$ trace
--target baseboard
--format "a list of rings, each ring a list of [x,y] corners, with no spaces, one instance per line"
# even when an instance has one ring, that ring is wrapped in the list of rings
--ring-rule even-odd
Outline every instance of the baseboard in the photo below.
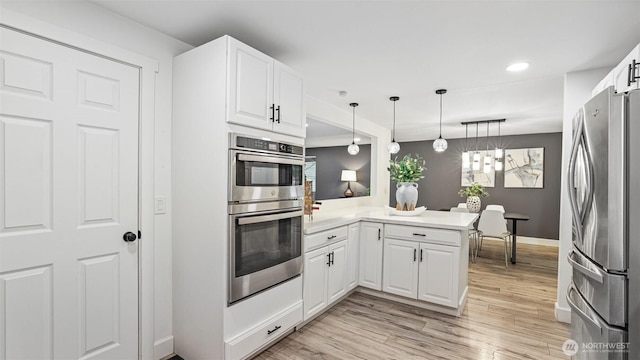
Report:
[[[517,235],[517,243],[520,244],[538,245],[545,246],[559,247],[559,240],[539,238],[529,237]],[[502,239],[492,238],[487,237],[482,241],[486,240],[491,241],[498,241],[502,242]]]
[[[570,324],[571,322],[571,309],[569,308],[564,308],[559,306],[558,302],[557,301],[555,304],[555,316],[557,321],[566,323]]]
[[[173,354],[174,350],[174,336],[168,336],[166,337],[155,341],[154,346],[154,359],[162,359],[168,356]]]

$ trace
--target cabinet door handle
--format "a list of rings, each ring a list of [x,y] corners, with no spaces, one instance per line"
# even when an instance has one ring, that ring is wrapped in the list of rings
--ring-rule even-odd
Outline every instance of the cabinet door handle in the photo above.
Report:
[[[416,233],[411,234],[415,236],[420,236],[425,237],[426,235],[427,234]]]
[[[267,333],[269,335],[270,335],[280,329],[281,327],[282,326],[278,325],[272,330],[268,330]]]
[[[417,259],[417,249],[414,248],[414,254],[413,258],[414,257],[413,261],[415,262]]]
[[[271,117],[270,119],[273,123],[275,120],[275,104],[272,104],[271,108],[270,106],[271,113]]]
[[[331,255],[330,258],[330,262],[332,266],[334,264],[335,254],[333,250],[330,254]]]
[[[280,106],[277,106],[276,110],[277,114],[276,121],[278,123],[280,123]]]
[[[640,74],[639,76],[635,76],[636,70],[640,64],[634,59],[633,59],[631,64],[629,64],[628,71],[628,79],[627,86],[629,86],[633,83],[635,83],[637,79],[640,79]]]
[[[328,236],[327,239],[329,240],[333,239],[337,237],[336,235],[331,235],[333,236]]]
[[[328,259],[326,264],[329,266],[331,266],[331,253],[329,253],[326,255]]]
[[[423,249],[421,249],[420,252],[420,262],[424,261],[423,260]]]
[[[378,240],[381,240],[381,229],[378,229]]]

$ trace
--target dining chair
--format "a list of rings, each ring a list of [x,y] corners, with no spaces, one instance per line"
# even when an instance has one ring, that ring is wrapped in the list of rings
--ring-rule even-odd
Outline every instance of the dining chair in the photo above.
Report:
[[[488,210],[495,210],[499,211],[503,213],[505,213],[505,210],[503,206],[501,205],[487,205],[485,209]]]
[[[497,238],[504,240],[505,268],[508,269],[508,260],[510,253],[509,249],[511,248],[511,234],[507,229],[503,213],[497,210],[485,210],[481,213],[478,225],[479,236],[482,240],[484,237]]]
[[[470,224],[468,228],[468,237],[470,241],[471,260],[474,264],[476,262],[478,251],[478,244],[479,240],[478,231],[475,229],[474,224]],[[465,207],[452,207],[449,212],[470,213],[469,209]]]

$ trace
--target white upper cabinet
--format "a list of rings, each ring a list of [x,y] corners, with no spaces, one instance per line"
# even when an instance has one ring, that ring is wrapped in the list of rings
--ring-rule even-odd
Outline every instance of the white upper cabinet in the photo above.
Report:
[[[229,95],[227,122],[272,131],[299,137],[304,137],[306,133],[305,122],[304,97],[304,82],[301,75],[270,57],[232,38],[229,38],[229,62],[228,87]]]
[[[640,89],[640,43],[623,59],[619,65],[614,68],[613,75],[615,88],[617,93],[625,92],[636,89]]]

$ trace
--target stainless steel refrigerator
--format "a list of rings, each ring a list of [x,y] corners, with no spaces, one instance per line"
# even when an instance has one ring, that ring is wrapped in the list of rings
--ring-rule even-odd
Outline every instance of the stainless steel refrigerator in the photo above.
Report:
[[[572,212],[572,234],[573,247],[567,258],[572,267],[573,279],[566,296],[572,310],[571,321],[571,337],[575,342],[573,359],[640,359],[640,239],[640,89],[624,94],[618,94],[610,87],[589,100],[574,117],[571,152],[568,177],[569,195]]]

